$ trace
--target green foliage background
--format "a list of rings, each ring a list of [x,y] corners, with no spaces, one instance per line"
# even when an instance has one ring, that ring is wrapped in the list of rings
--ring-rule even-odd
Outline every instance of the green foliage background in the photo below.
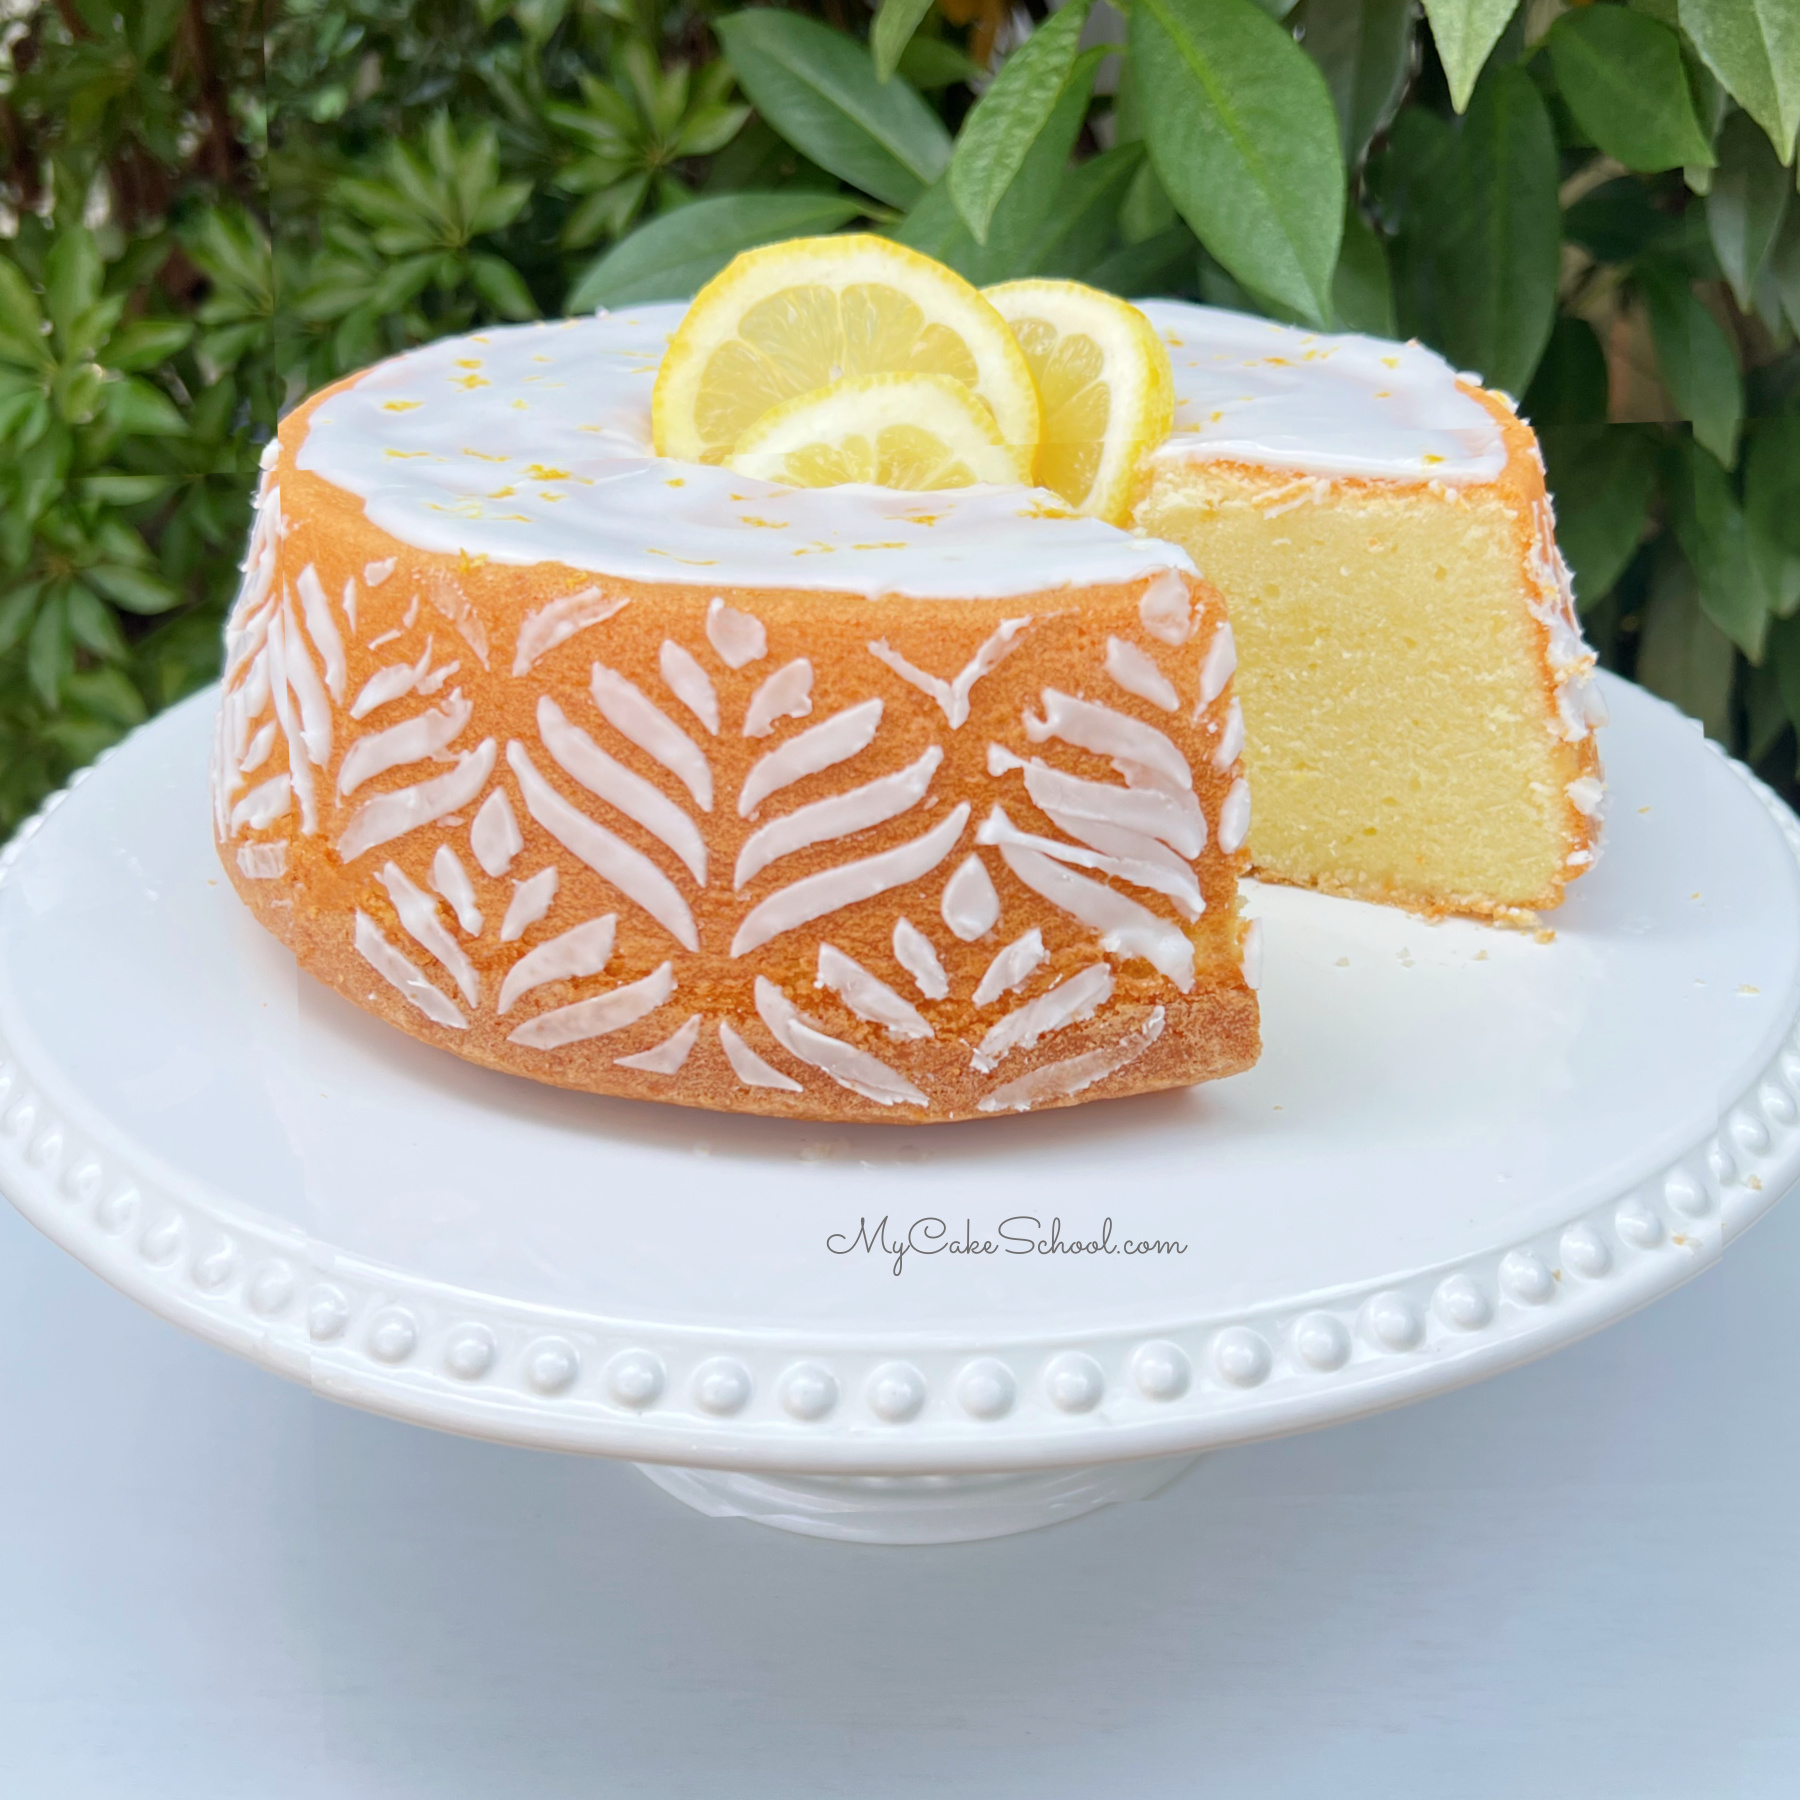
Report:
[[[470,325],[685,294],[752,243],[848,227],[889,231],[984,283],[1030,273],[1069,275],[1130,295],[1178,294],[1330,327],[1416,335],[1520,398],[1541,434],[1586,626],[1604,660],[1686,707],[1718,739],[1792,793],[1800,699],[1800,217],[1793,161],[1800,111],[1800,9],[1782,0],[1348,0],[1068,0],[882,0],[736,9],[690,0],[0,0],[0,835],[81,762],[216,672],[218,629],[237,577],[258,453],[283,410],[317,385],[390,352]]]

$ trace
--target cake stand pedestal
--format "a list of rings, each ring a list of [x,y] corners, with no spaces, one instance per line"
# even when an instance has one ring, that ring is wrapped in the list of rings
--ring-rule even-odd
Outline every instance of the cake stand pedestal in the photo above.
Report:
[[[1266,936],[1263,1061],[1230,1082],[1045,1114],[929,1127],[821,1126],[574,1095],[474,1067],[392,1031],[310,980],[249,918],[216,866],[204,781],[213,696],[199,696],[141,730],[25,829],[0,858],[0,1187],[44,1233],[160,1315],[343,1402],[488,1440],[626,1458],[699,1510],[865,1543],[941,1542],[1025,1530],[1159,1490],[1203,1451],[1345,1420],[1494,1374],[1605,1326],[1705,1268],[1800,1175],[1800,829],[1785,809],[1666,705],[1609,680],[1607,852],[1540,937],[1277,889],[1252,890]]]

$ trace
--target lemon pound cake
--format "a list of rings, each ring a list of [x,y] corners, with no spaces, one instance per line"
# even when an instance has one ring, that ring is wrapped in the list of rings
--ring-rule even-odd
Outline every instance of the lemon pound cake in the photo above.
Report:
[[[1558,905],[1565,885],[1592,863],[1602,790],[1593,728],[1603,721],[1591,655],[1581,639],[1534,436],[1504,396],[1485,390],[1418,345],[1318,335],[1227,312],[1178,303],[1144,303],[1172,356],[1177,406],[1175,432],[1144,462],[1138,526],[1185,549],[1230,606],[1247,771],[1256,796],[1251,858],[1258,876],[1437,913],[1512,916]]]
[[[1236,908],[1249,808],[1233,735],[1223,606],[1180,551],[1076,514],[1020,482],[915,493],[866,484],[881,455],[927,454],[880,382],[863,397],[865,483],[815,492],[728,467],[712,439],[680,462],[652,454],[651,397],[681,306],[440,341],[336,385],[290,414],[270,448],[243,585],[230,621],[212,791],[222,860],[243,899],[314,976],[408,1033],[479,1063],[571,1088],[782,1116],[912,1122],[1000,1114],[1194,1082],[1243,1070],[1258,1054],[1255,957]],[[913,367],[919,399],[953,444],[970,407],[939,367]],[[999,319],[978,301],[1002,341],[976,344],[1017,398],[1024,365]],[[1019,435],[976,385],[1003,475]],[[807,434],[768,430],[745,460],[806,453]]]

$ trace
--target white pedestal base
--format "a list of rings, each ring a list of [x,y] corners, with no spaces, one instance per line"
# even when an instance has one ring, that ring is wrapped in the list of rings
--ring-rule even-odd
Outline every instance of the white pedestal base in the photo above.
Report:
[[[1198,1454],[1114,1464],[996,1474],[879,1476],[818,1476],[732,1472],[640,1463],[636,1465],[652,1482],[683,1503],[712,1517],[740,1518],[798,1534],[849,1542],[889,1545],[944,1544],[1005,1536],[1041,1529],[1118,1502],[1148,1499],[1163,1491],[1199,1460]]]

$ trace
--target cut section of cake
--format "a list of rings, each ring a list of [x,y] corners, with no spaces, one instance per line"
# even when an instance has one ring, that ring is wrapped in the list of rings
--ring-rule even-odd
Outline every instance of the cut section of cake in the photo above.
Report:
[[[1169,301],[1142,304],[1171,351],[1177,406],[1174,434],[1144,462],[1135,522],[1146,534],[1181,546],[1227,600],[1234,634],[1245,765],[1256,801],[1250,855],[1259,877],[1434,912],[1509,917],[1552,907],[1593,860],[1602,788],[1593,728],[1604,720],[1590,653],[1581,639],[1535,438],[1509,402],[1416,344],[1315,334],[1232,313]]]

